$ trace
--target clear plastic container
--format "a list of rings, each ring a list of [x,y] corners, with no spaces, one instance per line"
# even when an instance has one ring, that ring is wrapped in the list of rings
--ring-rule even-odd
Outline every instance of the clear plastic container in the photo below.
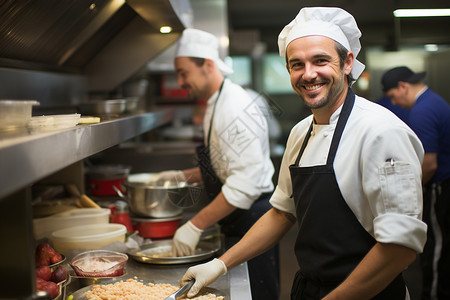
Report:
[[[52,115],[54,122],[53,127],[57,129],[68,128],[76,126],[81,116],[81,114],[63,114],[61,115]]]
[[[93,251],[88,251],[78,254],[70,261],[70,265],[78,276],[87,277],[115,277],[124,275],[126,271],[126,263],[128,259],[127,255],[119,252],[104,250],[95,250]]]
[[[125,239],[127,230],[125,226],[121,224],[115,224],[109,223],[107,224],[96,224],[77,226],[56,231],[51,234],[51,240],[56,251],[63,254],[70,259],[77,254],[86,250],[96,250],[102,247],[110,244],[114,242],[125,242]]]
[[[32,106],[41,104],[37,101],[31,100],[0,100],[0,130],[13,130],[19,128],[26,127],[28,124],[32,116]]]

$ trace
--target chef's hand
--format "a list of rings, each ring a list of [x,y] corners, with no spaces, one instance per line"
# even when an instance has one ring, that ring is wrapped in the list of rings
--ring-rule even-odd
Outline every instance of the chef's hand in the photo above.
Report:
[[[188,298],[193,297],[204,287],[217,280],[218,278],[227,273],[227,268],[224,262],[216,258],[206,263],[190,267],[182,278],[180,284],[184,285],[193,278],[196,281],[187,294]]]
[[[184,174],[181,170],[166,170],[168,171],[163,171],[154,175],[150,180],[158,185],[163,185],[166,183],[172,183],[185,182],[186,178]]]
[[[185,256],[194,254],[195,249],[199,241],[201,235],[203,231],[195,226],[190,220],[183,225],[179,228],[177,230],[174,235],[172,243],[172,252],[173,256]]]

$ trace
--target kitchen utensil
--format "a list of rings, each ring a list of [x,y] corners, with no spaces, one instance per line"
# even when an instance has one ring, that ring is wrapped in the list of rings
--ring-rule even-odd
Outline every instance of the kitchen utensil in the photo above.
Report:
[[[127,97],[129,98],[125,98],[126,102],[126,108],[125,112],[128,113],[133,113],[137,111],[139,102],[139,98],[137,97]]]
[[[85,115],[100,116],[108,116],[119,115],[123,114],[126,110],[126,106],[127,102],[125,99],[112,99],[108,100],[92,100],[88,102],[78,104],[78,108],[81,114]]]
[[[111,196],[116,195],[116,190],[115,192],[114,187],[121,188],[121,183],[125,181],[132,167],[126,165],[116,164],[118,165],[110,164],[106,164],[104,165],[100,165],[89,167],[87,174],[88,182],[90,189],[92,195],[97,196]]]
[[[84,287],[89,286],[96,284],[102,284],[106,282],[109,282],[114,279],[115,280],[119,279],[120,280],[125,278],[123,277],[127,276],[127,274],[126,270],[124,270],[124,275],[117,276],[113,277],[95,277],[79,276],[73,271],[71,271],[70,276],[72,280],[76,280],[76,281],[80,287]]]
[[[158,218],[173,217],[182,213],[182,208],[192,206],[192,204],[199,201],[203,190],[200,186],[193,184],[189,184],[185,182],[167,182],[156,185],[151,179],[154,174],[147,174],[130,174],[127,180],[122,183],[122,189],[126,194],[126,198],[128,202],[131,212],[142,217],[149,217]]]
[[[134,259],[140,262],[151,264],[166,265],[187,264],[205,260],[216,254],[221,248],[221,243],[220,238],[212,240],[202,240],[199,242],[194,254],[189,256],[175,257],[171,256],[172,240],[167,240],[150,243],[134,249],[130,249],[127,254]]]
[[[140,236],[147,238],[168,238],[173,236],[175,232],[179,225],[180,220],[182,219],[182,215],[164,218],[131,218],[133,225],[134,229],[138,231]]]
[[[83,252],[73,257],[69,264],[78,276],[87,277],[115,277],[124,275],[126,271],[126,263],[128,259],[127,255],[119,252],[104,250],[94,250]]]
[[[169,296],[163,300],[175,300],[180,297],[182,296],[189,291],[189,290],[193,285],[195,282],[195,280],[193,279],[187,282],[189,283],[186,284],[177,291]]]
[[[81,194],[79,190],[75,184],[66,184],[65,187],[69,194],[73,195],[71,196],[79,197],[77,204],[80,207],[90,208],[88,207],[96,208],[102,208],[85,194]]]
[[[64,263],[65,263],[65,262],[67,258],[62,254],[61,253],[62,259],[62,260],[56,263],[52,264],[51,263],[48,267],[51,269],[52,273],[56,268]]]

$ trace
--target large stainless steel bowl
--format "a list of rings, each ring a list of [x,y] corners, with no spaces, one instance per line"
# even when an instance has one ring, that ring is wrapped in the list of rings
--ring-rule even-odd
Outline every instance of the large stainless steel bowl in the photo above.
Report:
[[[80,113],[84,115],[106,116],[119,115],[125,113],[126,109],[127,101],[124,99],[112,99],[110,100],[96,100],[88,102],[80,103],[78,106]]]
[[[131,174],[126,181],[122,183],[123,189],[126,194],[126,199],[129,205],[130,211],[138,216],[160,218],[172,217],[181,214],[184,207],[188,207],[193,205],[199,201],[203,188],[197,185],[190,185],[184,182],[171,182],[158,185],[150,180],[153,174],[149,173],[147,174]]]

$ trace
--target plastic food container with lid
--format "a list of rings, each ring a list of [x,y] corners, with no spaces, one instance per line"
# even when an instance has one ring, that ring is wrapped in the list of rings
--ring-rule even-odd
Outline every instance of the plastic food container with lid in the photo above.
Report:
[[[125,242],[125,239],[127,230],[125,226],[121,224],[107,223],[109,224],[94,224],[77,226],[58,230],[52,233],[50,238],[56,251],[63,254],[70,259],[80,252],[88,250],[96,250],[102,247],[110,244],[114,242]]]
[[[28,124],[32,116],[32,106],[41,104],[37,101],[33,100],[0,100],[0,130],[13,130],[19,128],[26,127]]]

